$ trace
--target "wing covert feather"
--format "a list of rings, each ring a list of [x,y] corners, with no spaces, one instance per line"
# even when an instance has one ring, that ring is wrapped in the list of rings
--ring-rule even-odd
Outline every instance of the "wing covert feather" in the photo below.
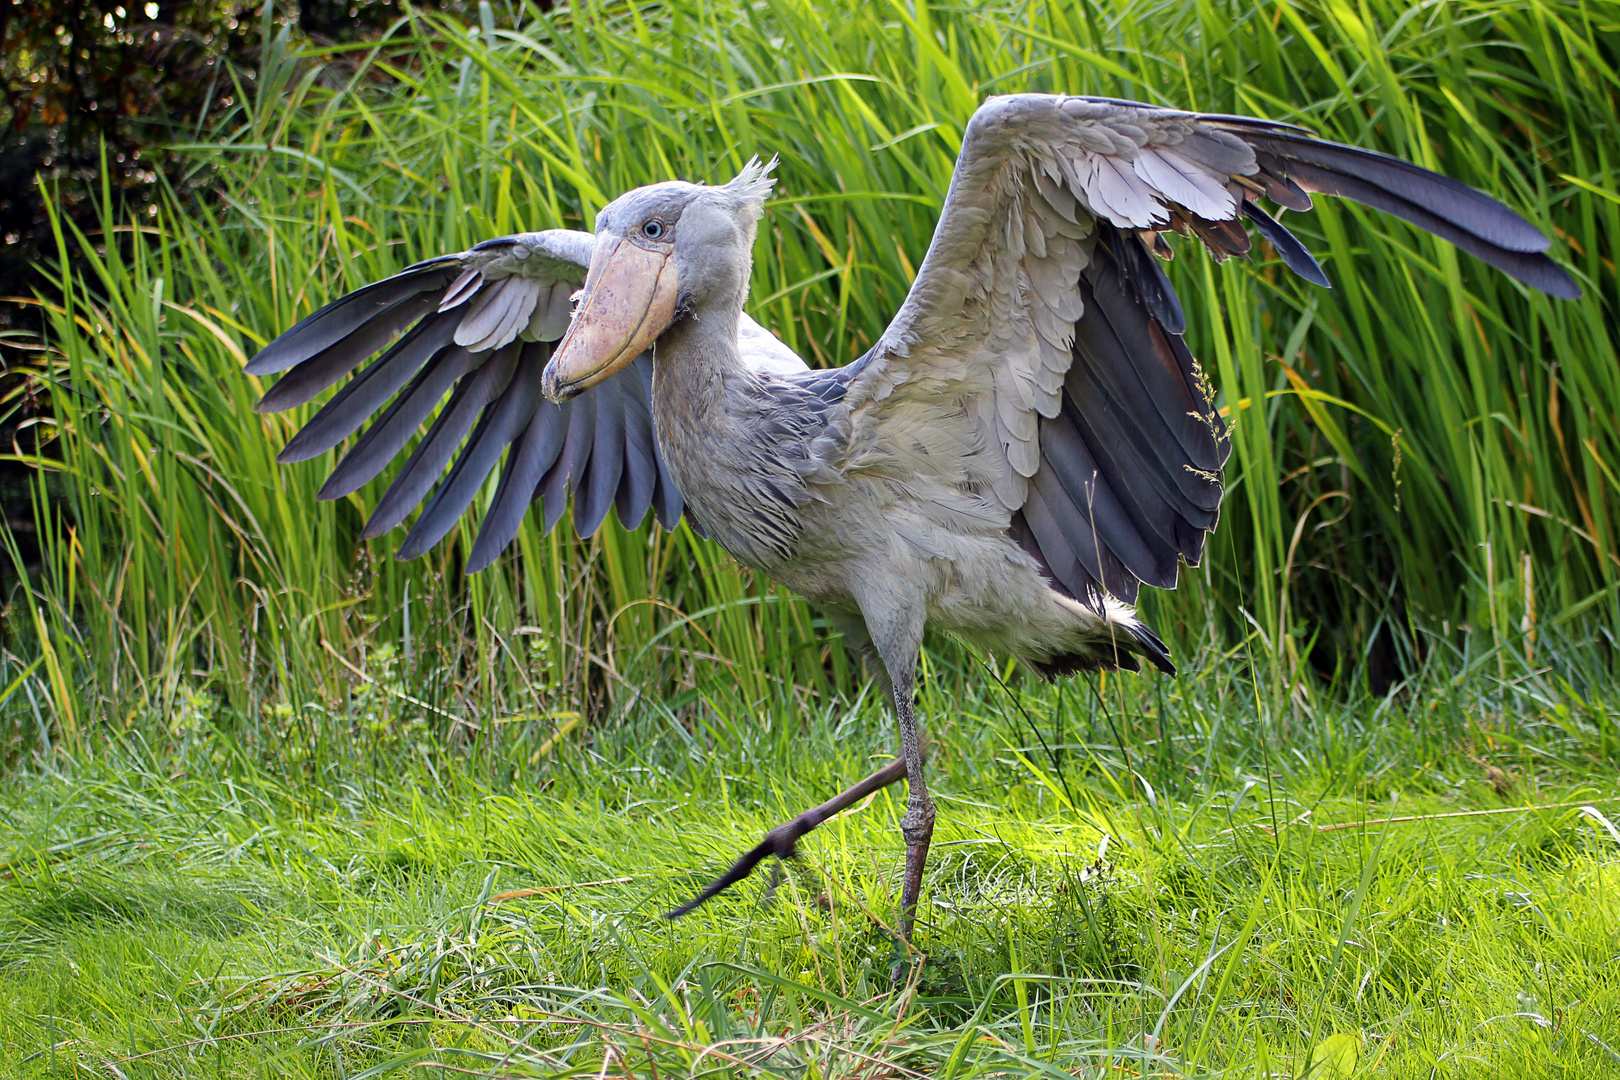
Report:
[[[684,503],[661,459],[650,416],[651,357],[645,356],[565,406],[551,404],[540,393],[541,374],[570,319],[570,296],[583,282],[594,243],[592,235],[557,230],[493,239],[459,255],[435,258],[327,304],[266,347],[247,365],[250,373],[288,372],[259,404],[260,411],[279,411],[308,402],[385,346],[390,346],[330,399],[290,441],[280,460],[303,461],[332,449],[369,422],[321,488],[320,498],[337,498],[356,493],[402,452],[430,416],[434,418],[371,513],[362,535],[371,539],[399,525],[426,497],[430,500],[399,549],[400,558],[414,558],[441,541],[485,489],[490,473],[506,458],[468,561],[469,573],[489,565],[514,539],[533,501],[542,499],[544,529],[554,527],[573,490],[577,497],[576,529],[582,537],[594,533],[614,506],[626,527],[636,527],[653,505],[665,527],[675,527]]]

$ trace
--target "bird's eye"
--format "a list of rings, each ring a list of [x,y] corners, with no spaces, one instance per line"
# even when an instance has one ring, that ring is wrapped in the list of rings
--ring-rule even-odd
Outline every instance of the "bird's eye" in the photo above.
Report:
[[[665,231],[662,223],[658,219],[653,219],[646,222],[642,228],[643,233],[647,238],[655,240],[661,238]]]

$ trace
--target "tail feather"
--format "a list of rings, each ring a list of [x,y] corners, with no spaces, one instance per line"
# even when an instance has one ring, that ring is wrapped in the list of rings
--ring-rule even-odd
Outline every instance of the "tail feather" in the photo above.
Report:
[[[1125,627],[1141,648],[1141,655],[1145,656],[1156,668],[1168,675],[1174,675],[1177,671],[1167,646],[1151,627],[1139,619],[1135,619]]]
[[[1139,619],[1131,608],[1108,596],[1097,596],[1090,607],[1054,588],[1053,593],[1061,605],[1079,618],[1078,633],[1061,652],[1039,657],[1021,657],[1039,676],[1048,681],[1081,672],[1101,670],[1140,671],[1139,657],[1147,659],[1154,667],[1172,676],[1177,672],[1167,646],[1150,627]]]

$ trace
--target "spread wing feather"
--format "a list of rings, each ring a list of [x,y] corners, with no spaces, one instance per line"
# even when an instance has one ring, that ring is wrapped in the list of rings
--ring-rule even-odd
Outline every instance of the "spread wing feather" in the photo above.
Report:
[[[384,471],[429,419],[433,420],[374,509],[362,535],[375,538],[401,524],[424,499],[430,500],[399,548],[400,558],[413,558],[441,541],[478,497],[503,455],[506,461],[468,562],[469,573],[490,564],[514,538],[534,500],[543,500],[544,528],[553,528],[574,493],[576,530],[581,537],[594,534],[614,506],[623,525],[634,528],[654,506],[660,522],[671,528],[683,517],[683,503],[657,448],[650,411],[651,360],[647,356],[562,407],[542,399],[541,374],[570,319],[570,297],[583,281],[594,241],[589,234],[557,230],[489,240],[462,254],[432,259],[329,303],[268,345],[246,366],[250,374],[286,373],[259,403],[259,411],[279,411],[309,402],[386,346],[386,350],[333,396],[291,440],[279,460],[304,461],[336,447],[370,421],[323,486],[319,497],[329,500],[353,493]]]
[[[575,512],[581,528],[588,534],[595,533],[615,500],[625,461],[625,426],[622,412],[624,404],[620,386],[603,384],[595,397],[596,418],[594,448],[586,467],[583,482],[575,494]]]
[[[553,466],[569,430],[569,406],[553,406],[543,402],[539,407],[545,422],[532,422],[514,444],[512,455],[502,473],[497,492],[482,524],[468,564],[480,568],[491,562],[515,537],[544,476]],[[550,416],[544,416],[546,409],[556,409]],[[635,524],[625,518],[626,525]]]
[[[1302,278],[1323,287],[1331,288],[1331,283],[1310,251],[1284,226],[1254,202],[1244,201],[1242,210],[1255,224],[1258,231],[1272,244],[1287,267]]]
[[[1403,198],[1376,184],[1361,178],[1308,164],[1283,162],[1291,175],[1305,190],[1340,195],[1399,217],[1445,240],[1526,284],[1550,295],[1565,299],[1578,299],[1582,291],[1567,272],[1542,253],[1499,244],[1481,233],[1497,233],[1496,221],[1473,212],[1473,206],[1466,207],[1468,213],[1452,215],[1439,214],[1429,207]]]
[[[960,503],[1008,529],[1063,590],[1101,610],[1103,594],[1134,601],[1140,583],[1173,588],[1181,559],[1196,565],[1217,516],[1229,443],[1208,382],[1182,341],[1183,310],[1156,256],[1169,254],[1162,232],[1192,235],[1220,259],[1249,252],[1248,220],[1296,274],[1323,286],[1328,280],[1305,246],[1255,201],[1263,196],[1290,210],[1310,209],[1310,192],[1341,195],[1396,215],[1461,247],[1534,288],[1562,297],[1579,295],[1574,280],[1545,254],[1549,240],[1516,213],[1484,194],[1401,160],[1316,139],[1305,129],[1269,121],[1181,112],[1108,99],[1023,95],[990,99],[972,119],[932,243],[901,310],[870,353],[848,369],[851,442],[863,459],[882,464],[902,453]]]
[[[635,528],[643,521],[652,504],[657,484],[657,462],[659,458],[646,383],[639,378],[626,380],[621,388],[627,400],[622,414],[625,425],[625,463],[615,503],[618,519],[626,528]]]
[[[353,326],[347,334],[304,360],[293,361],[296,365],[255,407],[259,412],[278,412],[307,403],[341,379],[413,321],[428,311],[432,305],[431,296],[415,295],[379,310],[360,306],[348,306],[333,312],[326,321],[315,324],[310,332],[330,332],[339,324]],[[362,314],[371,316],[361,321],[356,321]]]
[[[561,516],[566,505],[567,491],[578,486],[584,475],[584,470],[595,441],[596,411],[593,401],[588,401],[582,395],[563,406],[569,408],[570,419],[563,446],[557,459],[542,481],[538,490],[543,500],[545,531],[549,533]]]
[[[401,274],[367,285],[323,306],[266,346],[246,364],[246,374],[261,375],[278,373],[305,363],[324,351],[356,334],[363,327],[369,326],[380,335],[371,349],[354,357],[356,364],[387,341],[386,337],[407,327],[432,300],[421,295],[444,286],[456,276],[457,266],[449,259],[435,259],[413,266]],[[406,301],[413,301],[407,309],[392,310]],[[353,355],[353,349],[344,349],[345,355]],[[363,343],[367,338],[358,338],[355,343]]]
[[[448,475],[441,482],[433,498],[401,545],[398,554],[401,559],[414,559],[442,540],[469,506],[505,450],[528,427],[540,398],[540,378],[549,350],[511,344],[500,349],[511,357],[511,371],[499,395],[491,394],[474,431]]]
[[[379,358],[343,387],[289,442],[278,457],[279,463],[288,464],[308,460],[331,449],[355,431],[366,419],[391,398],[429,361],[451,346],[453,328],[447,321],[423,320]]]
[[[372,424],[350,449],[330,476],[318,495],[321,500],[333,500],[352,493],[376,477],[402,450],[455,384],[483,361],[462,348],[437,355],[429,362],[405,391],[398,396],[383,417]]]

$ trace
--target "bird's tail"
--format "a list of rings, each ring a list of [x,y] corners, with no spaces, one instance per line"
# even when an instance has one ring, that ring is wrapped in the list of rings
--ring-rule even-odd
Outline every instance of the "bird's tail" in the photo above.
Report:
[[[1167,646],[1152,628],[1138,618],[1133,608],[1106,597],[1101,605],[1105,615],[1100,619],[1096,611],[1053,590],[1063,607],[1080,616],[1080,632],[1065,651],[1039,658],[1024,659],[1043,679],[1050,680],[1080,672],[1100,670],[1140,671],[1139,657],[1145,658],[1155,667],[1167,674],[1175,675],[1176,669]]]

